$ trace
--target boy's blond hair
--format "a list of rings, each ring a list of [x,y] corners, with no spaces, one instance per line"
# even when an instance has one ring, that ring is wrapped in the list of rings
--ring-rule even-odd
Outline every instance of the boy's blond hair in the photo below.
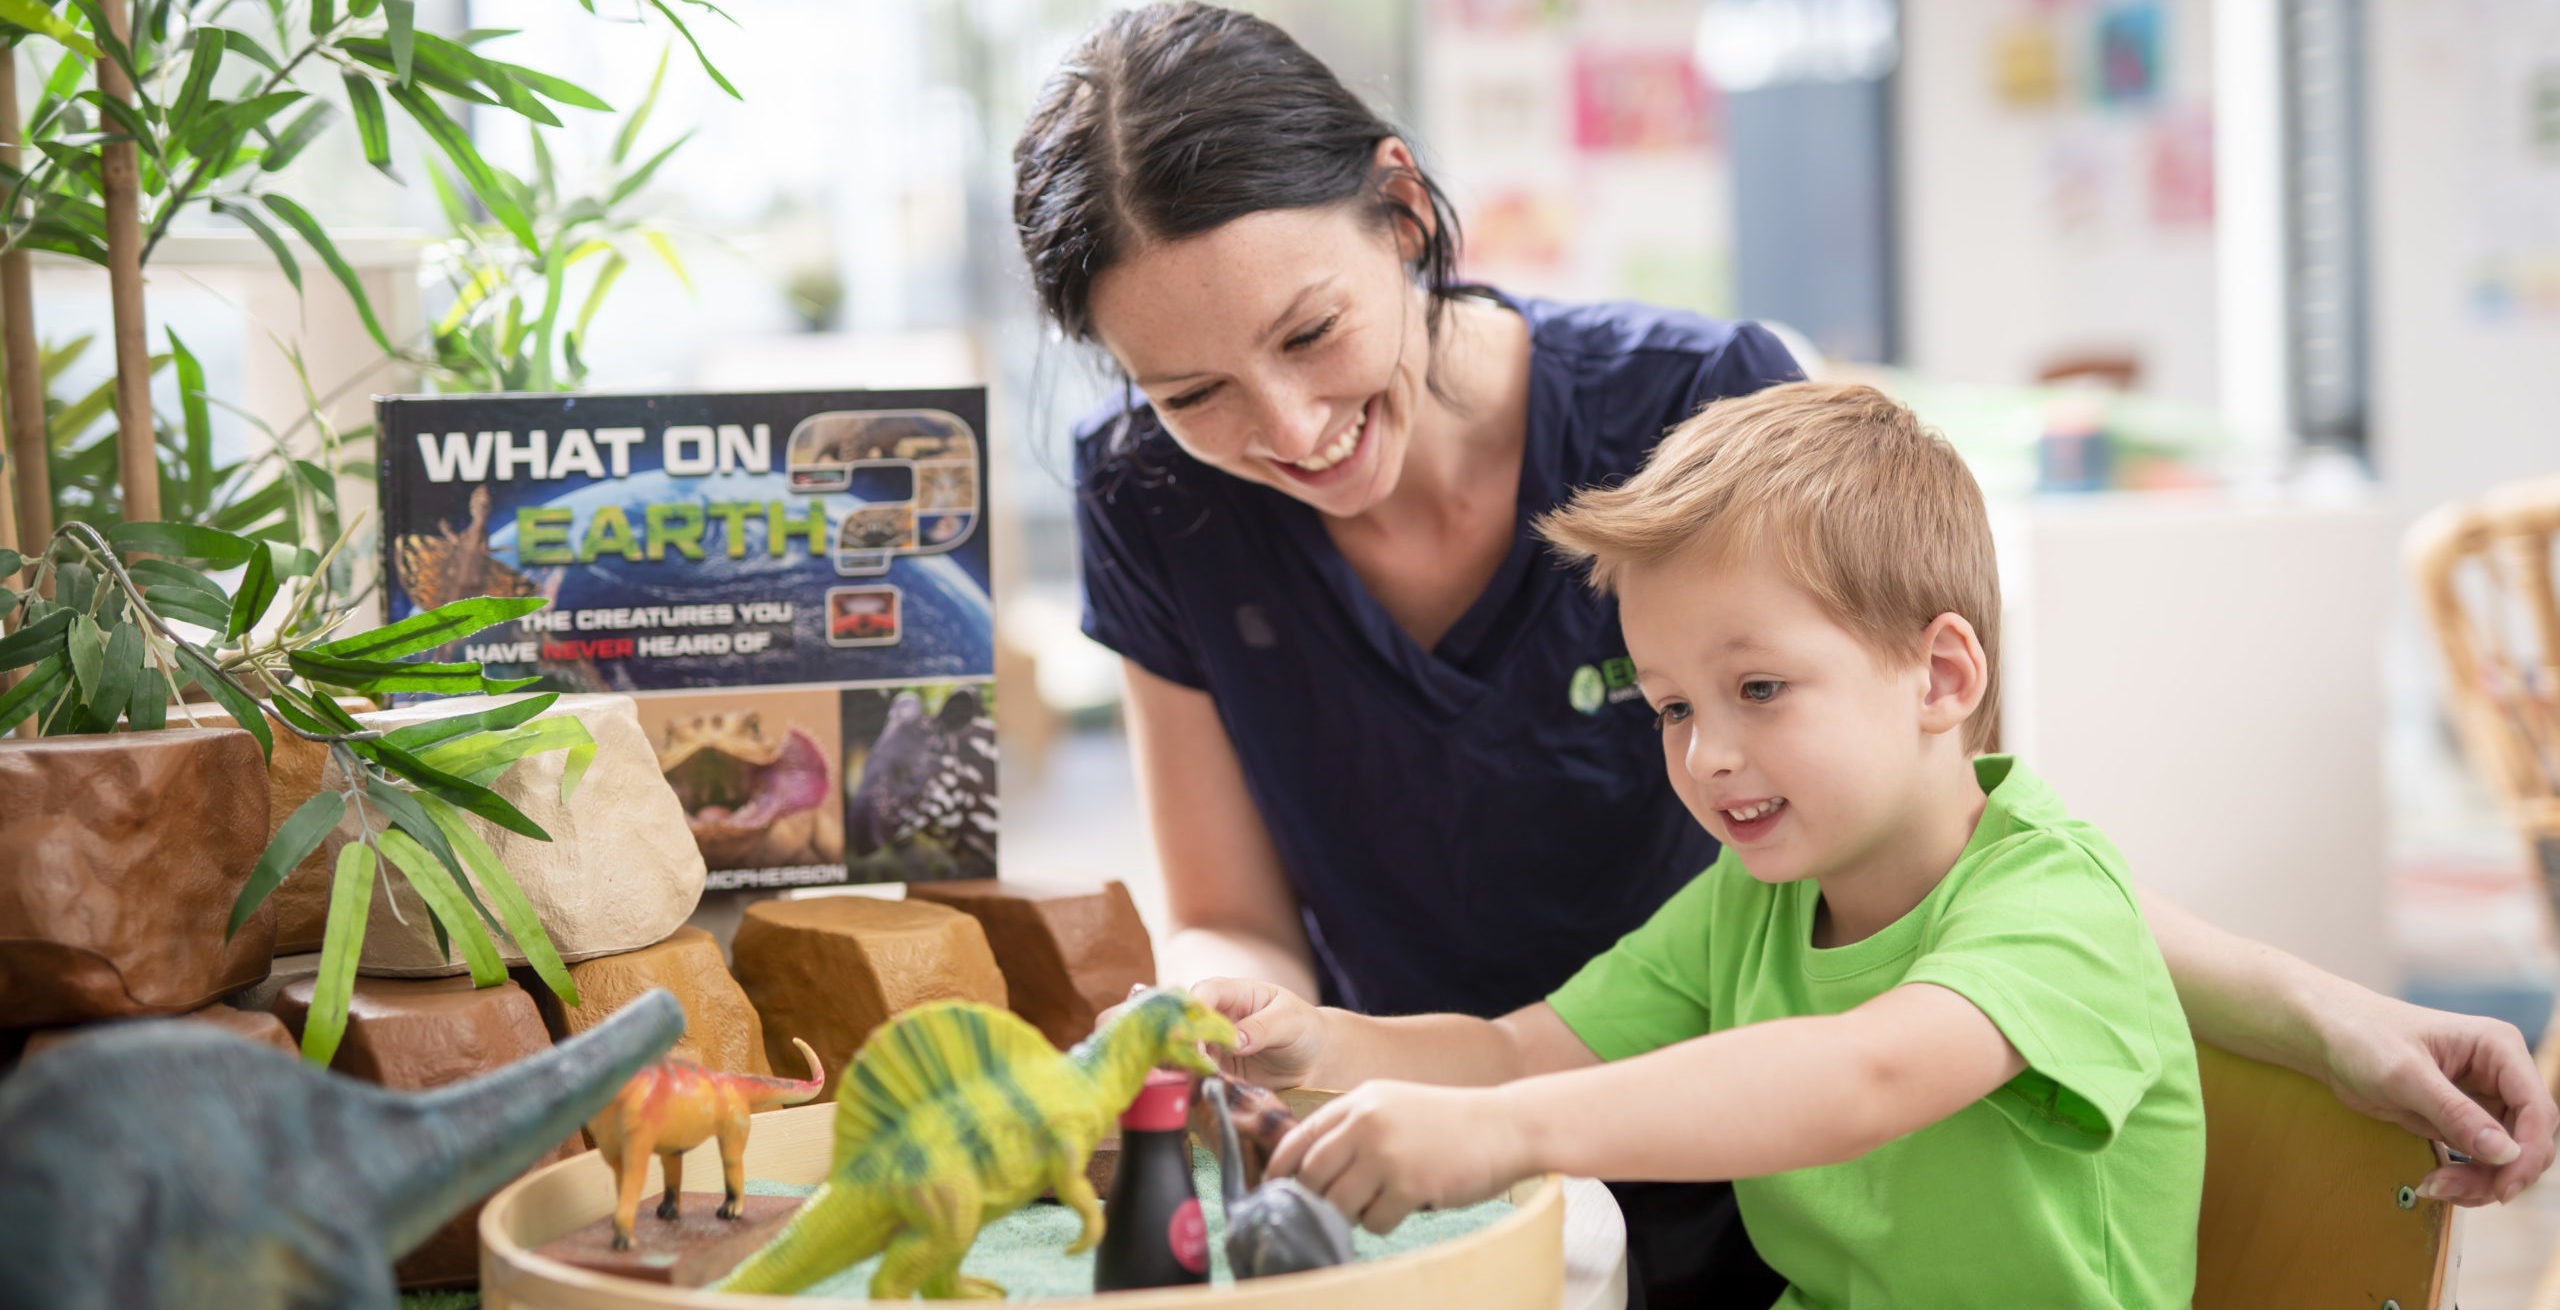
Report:
[[[1609,595],[1628,565],[1659,562],[1699,543],[1723,560],[1761,549],[1874,652],[1897,661],[1919,658],[1922,631],[1940,614],[1955,612],[1971,623],[1989,661],[1989,689],[1965,729],[1968,750],[1984,750],[1994,741],[1998,714],[1998,630],[2000,599],[1993,545],[1980,488],[1954,449],[1895,400],[1865,385],[1803,381],[1715,402],[1667,434],[1639,472],[1620,486],[1586,489],[1535,525],[1568,561],[1588,564],[1591,586]]]

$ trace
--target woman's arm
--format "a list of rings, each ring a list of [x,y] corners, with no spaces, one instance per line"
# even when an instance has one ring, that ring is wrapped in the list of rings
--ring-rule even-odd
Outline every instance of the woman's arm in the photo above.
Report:
[[[2281,1065],[2325,1082],[2351,1108],[2451,1146],[2480,1162],[2442,1166],[2421,1182],[2420,1194],[2465,1205],[2510,1200],[2551,1164],[2560,1114],[2516,1028],[2503,1022],[2424,1009],[2372,992],[2272,948],[2219,929],[2145,887],[2142,907],[2198,1039],[2237,1053]]]
[[[1158,955],[1161,980],[1184,985],[1212,975],[1266,980],[1312,1000],[1318,993],[1314,963],[1296,900],[1270,836],[1248,792],[1235,751],[1209,694],[1165,680],[1124,658],[1125,706],[1140,794],[1162,868],[1173,929]]]

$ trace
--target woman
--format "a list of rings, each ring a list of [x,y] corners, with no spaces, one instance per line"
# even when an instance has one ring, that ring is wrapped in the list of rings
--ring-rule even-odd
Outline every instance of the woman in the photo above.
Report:
[[[1079,431],[1076,458],[1088,633],[1125,655],[1132,744],[1178,930],[1162,952],[1168,979],[1238,975],[1371,1012],[1456,1011],[1492,1016],[1541,997],[1711,861],[1716,848],[1672,796],[1619,640],[1615,610],[1544,556],[1525,524],[1576,486],[1628,476],[1664,430],[1708,401],[1799,376],[1784,349],[1762,329],[1629,305],[1567,306],[1459,285],[1453,215],[1403,140],[1274,26],[1230,11],[1186,3],[1117,13],[1070,55],[1016,145],[1018,229],[1044,309],[1068,336],[1102,345],[1128,380],[1123,402]],[[2510,1197],[2548,1164],[2556,1114],[2512,1026],[2414,1009],[2217,930],[2153,896],[2145,906],[2199,1038],[2324,1078],[2351,1104],[2498,1162],[2439,1169],[2427,1187],[2466,1204]],[[1622,1191],[1640,1269],[1659,1301],[1774,1296],[1724,1211],[1658,1188]]]

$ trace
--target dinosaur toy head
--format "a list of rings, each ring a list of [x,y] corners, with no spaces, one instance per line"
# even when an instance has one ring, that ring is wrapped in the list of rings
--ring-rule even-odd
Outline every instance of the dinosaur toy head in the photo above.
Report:
[[[1160,987],[1144,991],[1128,1002],[1110,1022],[1107,1029],[1128,1029],[1154,1065],[1180,1067],[1203,1075],[1216,1073],[1215,1063],[1199,1049],[1204,1042],[1232,1050],[1236,1040],[1234,1028],[1226,1018],[1196,1000],[1180,988]]]

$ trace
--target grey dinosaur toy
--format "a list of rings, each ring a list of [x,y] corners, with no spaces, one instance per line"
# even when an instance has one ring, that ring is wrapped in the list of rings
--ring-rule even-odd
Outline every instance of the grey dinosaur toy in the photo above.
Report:
[[[1255,1126],[1273,1141],[1292,1124],[1276,1098],[1258,1088],[1210,1077],[1202,1081],[1202,1097],[1212,1108],[1219,1132],[1219,1161],[1226,1222],[1225,1248],[1235,1278],[1252,1278],[1329,1267],[1350,1262],[1354,1256],[1352,1229],[1340,1210],[1293,1178],[1268,1179],[1247,1193],[1244,1161],[1229,1103],[1255,1099],[1270,1106]],[[1276,1114],[1284,1123],[1269,1122]]]
[[[391,1263],[467,1206],[515,1176],[572,1133],[683,1032],[683,1011],[670,993],[654,989],[590,1032],[482,1078],[425,1093],[396,1093],[319,1069],[201,1024],[168,1021],[118,1025],[52,1050],[0,1083],[0,1310],[152,1310],[218,1306],[230,1310],[336,1307],[385,1310],[398,1304]]]

